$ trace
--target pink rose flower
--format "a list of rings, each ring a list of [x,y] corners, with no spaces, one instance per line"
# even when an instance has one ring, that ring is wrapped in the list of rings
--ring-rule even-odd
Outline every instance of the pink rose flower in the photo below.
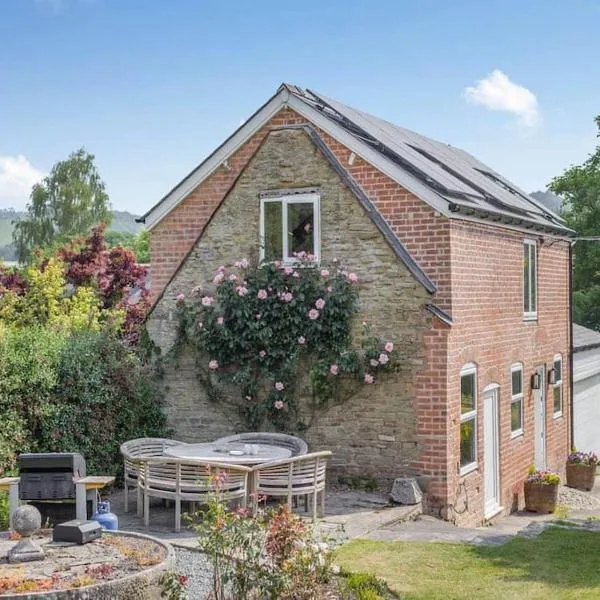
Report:
[[[280,400],[276,400],[274,404],[274,407],[279,410],[283,408],[284,406],[284,402]]]
[[[223,325],[224,323],[224,318],[222,317],[218,317],[217,320],[217,324],[219,325]]]
[[[391,342],[387,342],[384,347],[384,348],[387,353],[391,353],[394,349],[394,344]]]
[[[309,254],[306,254],[306,260],[309,262],[314,262],[316,259],[316,255],[311,253],[307,253]]]
[[[379,364],[378,360],[374,359],[371,359],[370,361],[370,365],[373,367],[377,367]]]
[[[208,363],[209,369],[214,370],[218,369],[219,366],[218,361],[217,361],[213,359]]]
[[[260,289],[257,294],[258,299],[263,300],[267,299],[268,296],[268,292],[264,289]]]
[[[291,292],[287,292],[281,295],[281,299],[286,302],[291,302],[293,298],[293,294]]]
[[[197,286],[196,286],[192,289],[191,294],[196,297],[200,295],[202,287],[199,285]]]
[[[249,267],[249,263],[248,259],[244,258],[240,261],[241,268],[246,269]]]
[[[276,260],[275,262],[274,260],[274,266],[278,268],[281,266],[281,262],[280,260]]]
[[[326,269],[322,269],[320,273],[321,277],[326,278],[327,278],[330,276],[330,272]]]
[[[233,282],[237,281],[238,279],[238,277],[234,274],[230,274],[228,279]]]
[[[255,313],[255,317],[258,321],[261,317],[261,313],[257,313],[256,315]]]
[[[332,375],[337,375],[339,371],[339,368],[337,364],[332,364],[334,365],[331,365],[329,370]]]
[[[358,282],[358,277],[355,273],[351,272],[352,273],[349,273],[347,277],[349,282],[354,283]]]
[[[325,304],[325,300],[321,298],[320,298],[315,301],[315,306],[318,310],[322,310],[324,308]]]
[[[275,389],[278,391],[283,391],[284,389],[284,384],[281,382],[276,382],[275,385]]]
[[[318,310],[314,309],[311,309],[308,314],[308,315],[311,320],[315,320],[319,318],[320,314]]]
[[[364,382],[367,384],[372,384],[374,383],[374,379],[372,375],[368,374],[365,374],[364,378]]]
[[[214,300],[212,297],[208,296],[204,296],[201,300],[201,304],[204,306],[212,306]]]
[[[389,357],[387,354],[383,353],[379,355],[379,363],[383,365],[387,364],[389,361]]]
[[[298,343],[302,345],[303,345],[307,342],[306,341],[304,336],[300,336],[298,339]]]
[[[295,278],[299,278],[300,276],[300,274],[296,271],[295,270],[292,274],[292,277]]]
[[[238,296],[242,297],[248,294],[248,290],[246,287],[242,286],[238,286],[237,288],[236,286],[236,291],[238,295]]]
[[[287,275],[291,275],[294,271],[294,269],[293,268],[288,266],[284,268],[284,273]]]
[[[224,279],[224,273],[222,272],[218,272],[213,279],[213,283],[217,285],[219,285]]]
[[[266,355],[266,351],[262,350],[259,352],[259,356],[260,358],[264,358]]]
[[[219,272],[224,272],[226,269],[225,265],[220,265],[217,270]]]
[[[328,286],[326,289],[327,292],[330,293],[332,292],[332,286]]]
[[[179,303],[183,302],[185,299],[185,294],[181,293],[176,296],[176,301]]]

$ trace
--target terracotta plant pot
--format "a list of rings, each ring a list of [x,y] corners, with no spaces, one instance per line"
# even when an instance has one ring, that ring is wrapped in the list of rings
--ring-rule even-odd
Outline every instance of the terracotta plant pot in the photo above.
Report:
[[[526,511],[541,513],[552,513],[556,509],[558,498],[558,485],[553,485],[525,482],[524,486],[525,504]]]
[[[596,469],[595,465],[592,466],[583,464],[571,463],[567,463],[566,467],[567,481],[567,486],[583,490],[590,490],[593,488],[594,484]]]

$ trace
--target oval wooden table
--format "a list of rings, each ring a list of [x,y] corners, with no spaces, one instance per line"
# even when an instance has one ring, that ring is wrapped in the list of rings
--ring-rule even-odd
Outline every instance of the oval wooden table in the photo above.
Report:
[[[254,465],[289,458],[292,450],[277,446],[262,444],[247,444],[235,442],[233,443],[207,443],[185,444],[169,447],[164,450],[164,455],[182,459],[190,459],[209,462],[227,463],[241,465]],[[256,454],[252,451],[256,447]]]

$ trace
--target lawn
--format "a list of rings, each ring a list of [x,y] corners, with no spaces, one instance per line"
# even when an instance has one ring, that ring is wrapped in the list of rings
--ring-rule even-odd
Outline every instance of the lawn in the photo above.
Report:
[[[336,560],[341,566],[351,570],[370,571],[386,581],[391,590],[404,600],[483,600],[494,599],[511,600],[600,599],[600,534],[587,531],[567,530],[553,527],[545,531],[535,539],[515,538],[503,546],[485,547],[462,544],[400,542],[381,542],[365,540],[355,540],[343,546],[338,552]]]

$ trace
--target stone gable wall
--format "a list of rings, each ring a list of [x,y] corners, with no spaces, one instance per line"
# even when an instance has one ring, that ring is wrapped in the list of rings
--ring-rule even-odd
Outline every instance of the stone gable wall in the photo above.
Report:
[[[302,130],[286,129],[271,132],[240,177],[232,191],[212,217],[202,236],[152,312],[147,324],[151,338],[165,351],[173,343],[175,332],[175,296],[179,293],[189,294],[192,288],[200,283],[209,294],[212,289],[210,282],[217,267],[242,257],[257,259],[259,250],[259,193],[266,190],[293,187],[319,187],[321,200],[321,251],[324,264],[338,258],[348,269],[357,273],[361,279],[360,312],[357,321],[367,320],[379,336],[395,341],[403,366],[400,372],[367,387],[347,402],[318,415],[304,436],[312,450],[329,449],[334,453],[333,465],[343,469],[345,473],[390,478],[411,470],[411,464],[421,452],[414,401],[416,376],[425,368],[423,336],[431,327],[432,316],[424,308],[431,297],[416,281],[395,255],[357,200]],[[169,420],[179,438],[188,441],[208,441],[243,428],[234,413],[209,402],[195,377],[192,357],[186,353],[178,368],[167,367],[165,378]]]

